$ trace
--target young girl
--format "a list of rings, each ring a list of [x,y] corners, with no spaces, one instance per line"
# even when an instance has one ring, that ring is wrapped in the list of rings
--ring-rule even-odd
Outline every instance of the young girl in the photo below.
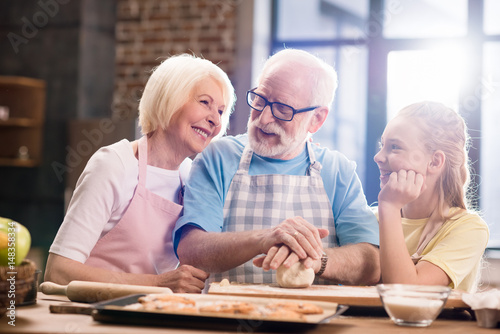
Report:
[[[381,139],[381,148],[374,158],[380,170],[380,182],[381,190],[378,197],[378,208],[380,239],[380,257],[383,283],[397,283],[439,285],[448,285],[452,288],[472,292],[476,289],[479,276],[481,259],[489,237],[488,227],[480,217],[469,209],[466,195],[469,182],[468,149],[468,137],[465,122],[456,112],[439,103],[429,102],[414,103],[403,109],[387,125]]]

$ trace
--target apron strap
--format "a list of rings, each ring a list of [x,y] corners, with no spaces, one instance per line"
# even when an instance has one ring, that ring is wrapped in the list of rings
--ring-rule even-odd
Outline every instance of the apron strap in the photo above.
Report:
[[[416,252],[411,256],[412,261],[416,264],[422,257],[422,253],[425,248],[442,226],[444,222],[440,220],[436,220],[431,218],[427,222],[423,230],[418,243]]]
[[[307,171],[307,175],[312,176],[320,176],[320,174],[322,167],[321,163],[315,159],[315,155],[312,149],[312,146],[308,140],[306,143],[306,148],[308,153],[309,159],[311,163]],[[253,155],[253,151],[251,149],[249,144],[247,144],[244,149],[242,155],[237,172],[237,174],[248,174],[249,169],[251,160]]]
[[[249,170],[250,163],[253,155],[253,151],[251,149],[249,144],[247,144],[244,149],[242,155],[237,172],[237,174],[243,174],[247,175]]]
[[[308,170],[308,174],[311,176],[320,176],[321,171],[322,167],[321,163],[315,159],[315,155],[313,149],[312,150],[312,145],[308,139],[306,142],[306,146],[308,153],[310,162],[311,162],[309,167]]]
[[[138,183],[145,187],[146,186],[147,164],[148,158],[147,135],[145,135],[139,139],[138,144],[138,152],[139,170]]]
[[[411,256],[412,261],[416,264],[422,257],[422,253],[425,248],[428,244],[441,228],[445,222],[440,219],[438,219],[433,215],[431,215],[424,228],[421,235],[418,243],[416,252]],[[461,217],[466,214],[466,210],[460,210],[462,211],[452,216],[455,220]]]
[[[139,154],[138,158],[139,164],[139,170],[138,183],[145,187],[146,187],[147,165],[148,153],[148,149],[147,145],[148,141],[147,135],[144,135],[139,139],[138,144],[138,148]],[[184,185],[179,169],[179,177],[181,186],[180,190],[178,194],[178,200],[180,205],[183,205],[184,189]]]

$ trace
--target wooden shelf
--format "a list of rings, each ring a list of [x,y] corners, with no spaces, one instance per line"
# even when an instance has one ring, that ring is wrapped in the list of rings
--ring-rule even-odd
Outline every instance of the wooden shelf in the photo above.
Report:
[[[17,86],[28,87],[40,89],[45,89],[45,81],[39,79],[26,77],[16,76],[0,76],[0,85]]]
[[[40,126],[40,122],[36,120],[28,118],[10,118],[6,120],[0,120],[0,127],[33,127]]]
[[[27,159],[9,158],[5,158],[1,157],[0,160],[0,166],[22,167],[34,167],[38,166],[40,162],[38,160],[32,159]]]
[[[6,106],[8,109],[8,118],[0,120],[0,158],[0,166],[27,167],[34,167],[40,164],[42,157],[43,129],[45,118],[46,84],[45,81],[32,78],[9,76],[0,76],[0,106]],[[25,159],[18,159],[19,151],[24,151],[27,155]]]

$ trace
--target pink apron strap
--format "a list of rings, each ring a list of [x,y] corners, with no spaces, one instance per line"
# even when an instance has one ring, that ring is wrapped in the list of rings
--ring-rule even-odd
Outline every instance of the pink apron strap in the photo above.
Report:
[[[147,144],[148,140],[147,135],[145,135],[139,139],[138,144],[138,154],[139,168],[138,183],[143,186],[145,187],[146,185],[147,166],[148,158],[148,146]]]

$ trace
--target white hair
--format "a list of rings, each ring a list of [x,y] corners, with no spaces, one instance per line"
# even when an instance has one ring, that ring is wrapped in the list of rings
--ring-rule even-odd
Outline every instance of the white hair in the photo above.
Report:
[[[264,77],[266,72],[275,64],[279,62],[280,67],[285,66],[295,69],[301,67],[307,69],[306,74],[309,78],[311,85],[308,89],[312,91],[310,105],[315,105],[326,106],[330,109],[333,102],[336,90],[338,86],[338,80],[337,73],[333,67],[318,57],[306,51],[297,49],[284,49],[274,54],[266,61],[259,77],[258,82]]]
[[[188,100],[192,95],[194,89],[199,82],[208,78],[213,78],[220,86],[222,90],[225,107],[224,111],[221,117],[221,130],[217,137],[224,135],[229,124],[229,117],[233,110],[234,104],[236,99],[233,87],[226,73],[217,66],[208,60],[199,58],[195,56],[187,54],[180,54],[168,58],[155,68],[145,87],[142,97],[139,104],[139,124],[144,135],[154,131],[159,128],[165,129],[169,124],[172,117]]]

